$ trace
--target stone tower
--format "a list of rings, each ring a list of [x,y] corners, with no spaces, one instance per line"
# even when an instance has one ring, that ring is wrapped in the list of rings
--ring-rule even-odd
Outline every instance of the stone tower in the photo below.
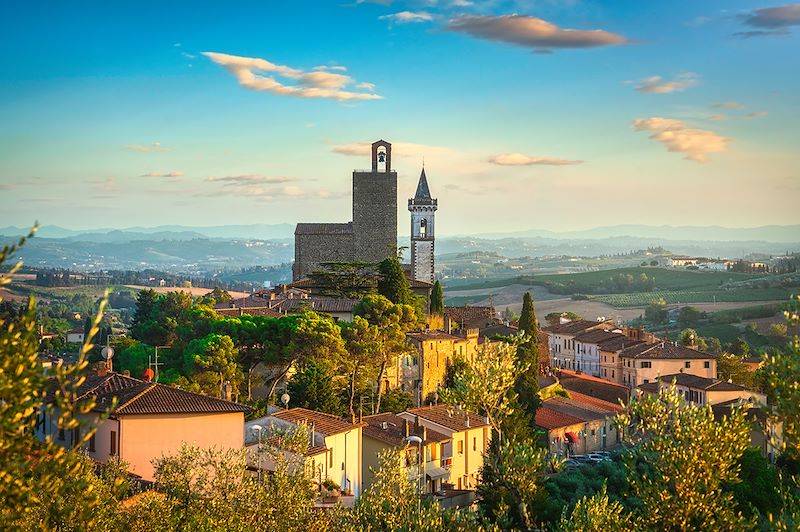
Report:
[[[434,224],[435,212],[439,206],[437,200],[431,197],[424,168],[423,167],[414,198],[408,199],[408,209],[411,214],[411,256],[412,274],[414,279],[434,284]]]
[[[378,262],[397,253],[397,173],[391,168],[391,143],[381,140],[371,144],[371,154],[372,166],[371,170],[353,170],[353,216],[354,258],[359,261],[370,262]]]

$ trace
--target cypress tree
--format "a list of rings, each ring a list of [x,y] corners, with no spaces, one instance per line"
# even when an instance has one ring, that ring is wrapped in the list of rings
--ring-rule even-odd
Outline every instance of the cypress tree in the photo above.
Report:
[[[380,263],[378,268],[379,278],[377,287],[378,293],[396,304],[413,304],[414,299],[410,289],[410,285],[397,256],[389,256]]]
[[[431,314],[441,315],[444,310],[443,295],[443,290],[440,282],[437,280],[434,284],[431,295],[430,310]]]
[[[530,292],[526,292],[523,299],[523,304],[519,324],[519,332],[527,336],[525,340],[519,343],[517,350],[517,355],[520,361],[528,364],[528,369],[518,377],[515,386],[519,402],[528,415],[533,417],[540,404],[538,380],[539,361],[538,352],[538,330],[533,302]]]

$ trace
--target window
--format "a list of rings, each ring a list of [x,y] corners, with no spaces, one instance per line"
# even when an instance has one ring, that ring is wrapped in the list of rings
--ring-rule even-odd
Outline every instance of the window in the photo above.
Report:
[[[642,361],[640,367],[643,368],[651,368],[651,361]]]
[[[329,452],[329,468],[333,469],[333,451],[332,448]]]
[[[705,361],[704,363],[704,367],[705,369],[709,369],[710,367],[710,361]]]
[[[612,370],[611,377],[614,378],[615,378],[615,370]]]
[[[458,454],[463,454],[464,450],[463,449],[463,441],[459,440],[458,443]]]
[[[63,428],[59,428],[58,433],[58,440],[60,441],[64,441],[65,439],[65,432]]]
[[[473,437],[473,451],[475,451],[477,450],[476,437]]]
[[[645,384],[649,383],[649,379],[644,379],[644,384]]]
[[[94,452],[96,451],[95,444],[95,434],[92,434],[92,435],[89,440],[88,447],[89,452]]]
[[[685,361],[685,368],[690,368],[691,366],[691,362],[689,361]]]
[[[110,455],[116,455],[117,453],[117,432],[115,431],[110,431]]]

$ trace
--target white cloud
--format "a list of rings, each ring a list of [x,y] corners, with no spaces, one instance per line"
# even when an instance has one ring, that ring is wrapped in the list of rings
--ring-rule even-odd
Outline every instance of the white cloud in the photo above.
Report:
[[[650,138],[664,144],[668,151],[683,153],[686,159],[701,163],[706,162],[708,153],[722,152],[726,150],[731,139],[719,135],[715,132],[687,127],[682,121],[659,117],[653,117],[644,119],[635,119],[632,125],[636,131],[647,131],[652,132]]]
[[[213,182],[224,182],[226,186],[247,186],[256,184],[275,183],[284,183],[297,180],[298,178],[282,176],[271,176],[251,174],[247,175],[225,176],[211,176],[205,179],[206,181]]]
[[[531,48],[539,52],[548,52],[554,48],[585,48],[623,44],[629,41],[623,36],[602,30],[585,30],[563,29],[547,21],[534,17],[513,14],[501,16],[464,15],[450,21],[446,29],[453,31],[466,33],[474,37],[509,43]]]
[[[424,11],[415,12],[407,11],[402,11],[397,13],[387,15],[379,16],[379,20],[387,20],[393,23],[399,24],[416,23],[428,22],[433,20],[433,16],[429,13]]]
[[[171,172],[151,172],[143,174],[139,177],[181,177],[185,174],[181,171],[173,171]]]
[[[490,156],[489,161],[490,163],[503,166],[518,166],[541,165],[556,166],[580,164],[585,161],[579,160],[570,160],[548,157],[531,156],[520,153],[509,153]]]
[[[719,102],[714,104],[710,107],[721,109],[740,109],[744,108],[744,105],[738,102],[732,101],[727,101],[723,102]]]
[[[635,88],[636,91],[647,93],[662,94],[682,91],[690,87],[695,86],[698,82],[698,75],[688,72],[677,76],[672,80],[666,80],[659,76],[652,76],[640,80]]]
[[[203,52],[203,54],[235,76],[240,85],[252,90],[270,92],[275,94],[308,98],[325,98],[341,101],[381,99],[383,97],[371,91],[363,92],[355,92],[347,88],[355,82],[352,78],[344,74],[332,72],[327,69],[306,71],[272,63],[264,59],[244,57],[214,52]],[[277,76],[293,80],[295,84],[289,85],[277,80]],[[269,72],[277,75],[273,76],[259,74],[261,72]]]
[[[161,152],[168,151],[166,147],[162,146],[161,142],[154,142],[151,144],[132,144],[124,146],[128,150],[141,153],[157,152]]]

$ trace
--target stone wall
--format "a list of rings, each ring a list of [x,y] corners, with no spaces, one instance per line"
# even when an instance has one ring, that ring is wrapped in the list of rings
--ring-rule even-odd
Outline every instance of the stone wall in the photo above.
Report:
[[[300,280],[309,274],[320,269],[320,264],[326,262],[348,262],[354,260],[354,238],[352,230],[352,224],[298,224],[295,234],[295,261],[293,267],[293,280]]]
[[[353,227],[355,260],[369,262],[378,262],[397,252],[397,173],[393,171],[387,172],[373,172],[353,171]]]

